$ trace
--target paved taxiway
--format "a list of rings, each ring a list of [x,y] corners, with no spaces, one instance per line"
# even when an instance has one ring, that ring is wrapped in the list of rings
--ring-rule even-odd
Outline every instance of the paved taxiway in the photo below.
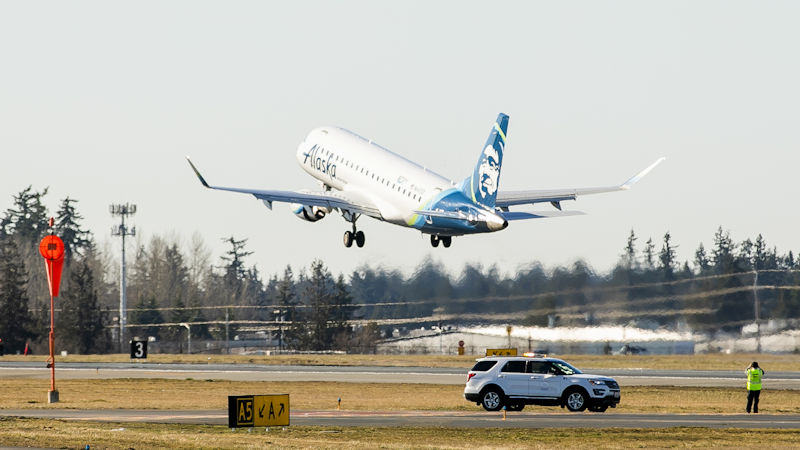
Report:
[[[372,383],[415,383],[460,385],[465,383],[467,368],[392,367],[378,366],[302,366],[206,364],[108,363],[57,363],[56,370],[58,379],[95,379],[128,378],[205,379],[243,381],[310,381]],[[743,370],[718,371],[662,370],[638,369],[585,369],[587,373],[612,376],[623,386],[743,387],[744,382]],[[0,378],[49,378],[49,371],[42,362],[0,362]],[[769,371],[764,378],[765,385],[772,389],[791,389],[800,390],[800,372],[777,372]]]
[[[562,413],[534,412],[508,413],[505,421],[501,413],[486,412],[420,411],[385,412],[367,411],[301,411],[291,411],[290,425],[313,426],[435,427],[464,428],[658,428],[679,427],[800,429],[800,415],[736,414],[629,414],[610,412],[601,414],[593,413]],[[227,425],[227,412],[219,410],[175,411],[147,410],[82,410],[60,409],[22,409],[18,410],[0,410],[0,416],[26,417],[123,423],[128,422]]]

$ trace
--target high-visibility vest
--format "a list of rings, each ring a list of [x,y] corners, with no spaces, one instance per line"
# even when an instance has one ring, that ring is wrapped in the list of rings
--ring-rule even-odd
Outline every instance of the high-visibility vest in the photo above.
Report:
[[[747,390],[756,391],[761,390],[761,380],[763,373],[762,369],[758,368],[751,368],[746,371],[747,373]]]

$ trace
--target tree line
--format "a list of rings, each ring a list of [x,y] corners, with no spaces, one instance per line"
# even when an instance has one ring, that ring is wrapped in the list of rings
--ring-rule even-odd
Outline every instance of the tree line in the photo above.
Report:
[[[640,322],[656,326],[687,327],[697,331],[734,330],[754,320],[756,304],[760,319],[797,320],[800,309],[798,262],[791,251],[782,255],[761,236],[735,243],[721,226],[714,234],[712,247],[698,246],[691,261],[677,261],[674,241],[668,231],[658,244],[651,237],[641,245],[633,229],[622,247],[618,263],[608,274],[597,273],[583,260],[550,269],[534,261],[510,275],[501,275],[497,267],[466,263],[458,277],[451,277],[441,264],[426,258],[410,276],[395,269],[365,265],[347,275],[334,276],[321,260],[314,260],[306,270],[287,266],[283,272],[266,277],[246,261],[252,253],[244,240],[225,236],[227,251],[214,262],[201,236],[194,234],[184,246],[178,236],[153,236],[137,243],[128,272],[129,336],[153,336],[163,342],[180,343],[185,338],[180,323],[190,324],[193,339],[223,339],[269,329],[284,350],[371,350],[379,338],[393,335],[395,330],[434,324],[507,323],[534,325],[586,325]],[[84,229],[75,198],[60,201],[53,230],[47,228],[48,211],[42,202],[48,190],[37,191],[29,187],[15,196],[0,220],[0,335],[9,351],[21,351],[27,343],[36,352],[46,352],[49,315],[47,280],[38,248],[39,239],[53,231],[65,242],[65,266],[56,314],[57,348],[79,353],[101,353],[119,350],[116,344],[119,269],[109,250],[99,248],[92,233]]]

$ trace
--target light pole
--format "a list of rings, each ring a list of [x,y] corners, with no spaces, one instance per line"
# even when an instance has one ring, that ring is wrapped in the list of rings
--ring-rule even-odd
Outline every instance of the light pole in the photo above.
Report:
[[[191,338],[190,325],[186,323],[181,323],[178,325],[185,327],[187,330],[187,337],[188,341],[187,346],[187,354],[191,354]]]
[[[273,314],[275,314],[279,329],[278,330],[278,339],[279,353],[283,352],[282,351],[282,326],[281,322],[282,318],[281,315],[281,311],[282,310],[278,309],[277,310],[273,310]]]
[[[119,351],[124,352],[125,334],[125,329],[127,320],[126,291],[126,275],[125,252],[125,236],[135,236],[135,227],[128,228],[125,223],[126,216],[133,216],[136,212],[136,204],[116,204],[110,205],[109,209],[112,216],[120,216],[121,222],[118,227],[112,227],[111,232],[113,236],[121,236],[122,240],[121,262],[120,281],[120,290]]]
[[[754,298],[754,312],[755,320],[757,328],[756,333],[756,341],[757,345],[756,352],[761,354],[761,342],[760,319],[760,304],[758,296],[758,270],[754,270],[753,294]]]

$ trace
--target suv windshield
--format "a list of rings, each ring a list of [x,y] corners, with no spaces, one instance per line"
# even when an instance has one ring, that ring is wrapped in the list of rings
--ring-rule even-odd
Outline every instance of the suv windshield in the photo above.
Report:
[[[581,374],[582,372],[578,369],[563,361],[551,361],[551,364],[556,368],[560,375],[566,375]]]

